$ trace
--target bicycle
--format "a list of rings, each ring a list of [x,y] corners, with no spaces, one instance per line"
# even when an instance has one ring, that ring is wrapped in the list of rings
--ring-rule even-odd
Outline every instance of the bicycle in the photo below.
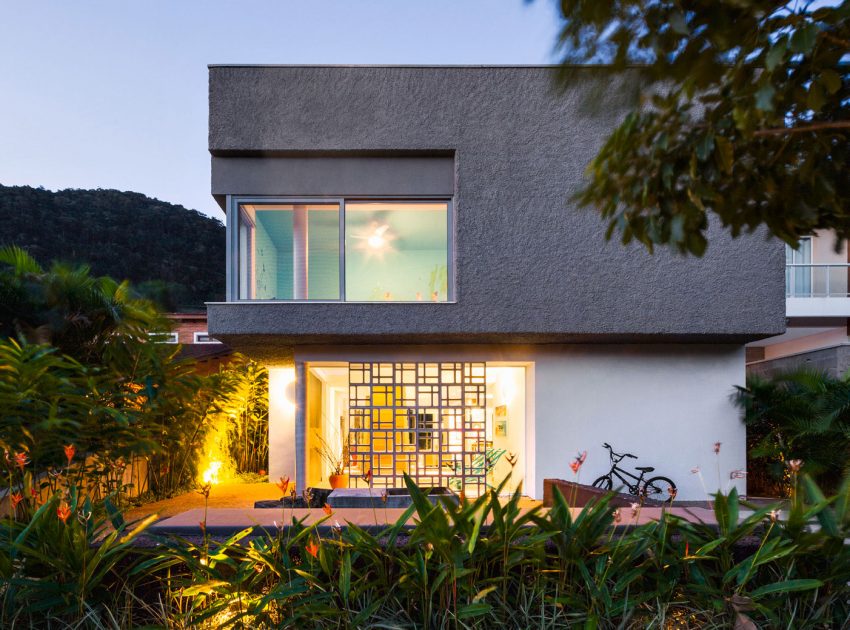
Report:
[[[635,455],[628,453],[620,454],[615,452],[607,442],[602,446],[608,449],[611,462],[611,470],[594,481],[592,485],[596,488],[610,491],[614,485],[614,475],[628,489],[629,493],[641,499],[650,499],[662,502],[671,501],[675,498],[677,491],[675,483],[667,477],[661,476],[655,476],[644,482],[645,475],[655,471],[654,467],[644,466],[635,466],[636,470],[641,471],[639,476],[632,474],[617,465],[625,458],[638,459]],[[631,478],[635,483],[630,482],[626,477]]]

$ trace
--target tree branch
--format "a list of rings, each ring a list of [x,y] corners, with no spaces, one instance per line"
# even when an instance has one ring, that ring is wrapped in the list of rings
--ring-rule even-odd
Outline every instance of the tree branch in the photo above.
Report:
[[[833,35],[827,32],[822,31],[820,34],[824,39],[844,48],[850,48],[850,40],[843,39],[839,37]]]
[[[760,137],[791,134],[798,133],[814,132],[826,130],[845,129],[850,129],[850,120],[845,121],[826,121],[814,123],[802,126],[765,129],[758,130],[753,133],[754,136]]]

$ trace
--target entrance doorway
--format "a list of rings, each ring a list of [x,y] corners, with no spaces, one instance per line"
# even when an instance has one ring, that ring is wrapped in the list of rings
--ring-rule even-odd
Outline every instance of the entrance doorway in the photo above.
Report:
[[[521,480],[525,464],[525,366],[517,365],[443,361],[439,362],[386,362],[310,363],[307,370],[306,457],[307,485],[326,486],[331,471],[316,451],[323,443],[342,460],[351,487],[391,488],[404,486],[404,476],[408,475],[421,487],[447,487],[474,497],[511,475],[507,490],[513,490]]]

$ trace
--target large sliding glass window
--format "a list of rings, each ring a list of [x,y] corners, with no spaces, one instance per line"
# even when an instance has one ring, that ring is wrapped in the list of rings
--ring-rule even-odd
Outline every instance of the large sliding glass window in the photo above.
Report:
[[[238,300],[307,300],[371,302],[388,301],[421,301],[444,302],[451,300],[450,272],[449,205],[447,201],[340,201],[333,202],[277,203],[266,202],[236,203],[237,227],[236,241],[238,268],[233,276]]]

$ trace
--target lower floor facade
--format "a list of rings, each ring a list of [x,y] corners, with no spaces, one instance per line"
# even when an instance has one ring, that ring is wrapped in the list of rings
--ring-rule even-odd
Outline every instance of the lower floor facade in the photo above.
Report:
[[[269,369],[269,478],[290,477],[300,493],[307,486],[328,487],[335,458],[345,470],[349,487],[389,488],[402,486],[406,474],[425,487],[448,487],[474,496],[510,476],[504,492],[521,487],[524,494],[541,499],[544,478],[576,479],[569,464],[581,452],[588,454],[577,480],[589,484],[612,467],[604,442],[620,453],[633,453],[638,459],[624,459],[620,466],[633,473],[636,466],[653,466],[656,474],[670,477],[678,487],[677,499],[700,500],[718,489],[728,491],[733,485],[745,494],[745,481],[730,473],[746,469],[746,432],[731,398],[735,386],[745,382],[744,347],[739,345],[614,345],[567,345],[297,346],[274,352],[278,359],[265,361]]]

